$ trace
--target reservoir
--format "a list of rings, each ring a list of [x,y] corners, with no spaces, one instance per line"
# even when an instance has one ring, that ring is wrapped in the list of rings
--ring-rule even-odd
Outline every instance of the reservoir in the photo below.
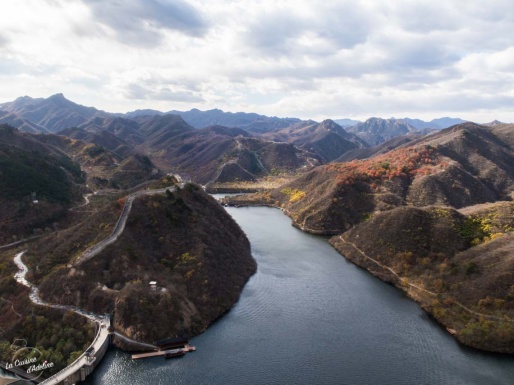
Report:
[[[95,372],[85,383],[92,385],[256,384],[405,385],[514,385],[514,357],[485,353],[462,346],[398,289],[381,281],[347,261],[328,244],[326,238],[306,234],[291,226],[290,219],[279,210],[265,207],[226,208],[246,233],[252,245],[252,253],[258,264],[258,271],[246,285],[239,301],[224,317],[190,341],[198,350],[180,359],[166,360],[160,357],[132,362],[128,354],[114,348],[108,352]]]

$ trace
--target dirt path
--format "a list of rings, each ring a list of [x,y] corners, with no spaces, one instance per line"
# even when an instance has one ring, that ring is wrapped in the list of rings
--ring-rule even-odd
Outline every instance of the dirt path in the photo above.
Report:
[[[389,267],[384,265],[375,259],[369,256],[359,248],[355,244],[344,239],[342,235],[338,237],[344,244],[350,245],[365,258],[371,261],[380,267],[389,271],[395,276],[402,282],[402,278],[393,270]],[[514,322],[514,320],[504,318],[492,315],[477,312],[467,307],[461,303],[453,299],[453,304],[454,304],[460,307],[464,310],[476,316],[483,317],[491,320],[500,321]],[[424,292],[432,296],[437,297],[437,295],[442,294],[431,291],[409,282],[407,282],[408,286]]]

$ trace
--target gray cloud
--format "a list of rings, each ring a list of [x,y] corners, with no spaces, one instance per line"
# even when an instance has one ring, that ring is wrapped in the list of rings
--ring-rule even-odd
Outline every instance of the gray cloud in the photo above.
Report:
[[[319,6],[314,13],[308,16],[295,14],[294,12],[285,12],[279,9],[275,11],[261,14],[249,24],[245,33],[242,37],[242,43],[248,45],[259,53],[274,57],[278,57],[295,55],[324,56],[338,50],[351,48],[367,39],[370,27],[368,18],[363,10],[354,3],[328,7]],[[313,39],[326,44],[325,48],[314,45],[306,44],[302,39],[306,40]]]
[[[9,41],[7,38],[1,35],[0,36],[0,48],[1,48],[7,45]]]
[[[486,110],[498,110],[504,108],[511,108],[514,103],[514,97],[503,95],[482,95],[478,94],[472,95],[465,91],[458,91],[436,97],[426,97],[412,98],[408,100],[391,100],[388,107],[389,111],[402,109],[415,113],[435,111],[450,111],[462,113],[467,111]]]
[[[132,83],[127,86],[127,90],[125,96],[130,99],[143,100],[169,101],[180,102],[191,102],[189,103],[203,102],[204,100],[202,97],[197,95],[192,92],[185,90],[174,91],[167,87],[155,88],[150,87],[140,84]]]
[[[391,24],[398,25],[407,31],[415,33],[425,34],[437,31],[449,32],[458,30],[463,22],[462,12],[451,2],[444,3],[424,0],[412,1],[397,1],[391,2],[384,2],[383,7],[384,7],[383,14]]]
[[[180,0],[114,0],[110,1],[98,0],[82,0],[85,4],[89,6],[96,21],[113,29],[121,42],[130,45],[153,47],[157,46],[161,43],[163,36],[162,30],[175,30],[190,36],[202,36],[207,30],[207,25],[201,15],[195,8],[184,1]]]
[[[30,13],[31,5],[25,2],[12,2],[13,17],[6,17],[0,35],[0,51],[6,56],[0,63],[0,73],[6,89],[26,89],[25,93],[46,94],[77,85],[81,92],[89,92],[92,100],[101,100],[106,89],[114,98],[105,97],[99,108],[134,109],[134,105],[165,109],[172,102],[183,102],[202,109],[218,107],[251,111],[257,107],[261,113],[320,118],[343,108],[351,114],[392,116],[407,111],[427,113],[431,111],[497,111],[514,116],[512,93],[514,86],[514,8],[511,0],[491,0],[486,4],[461,0],[409,0],[381,1],[326,0],[317,3],[307,0],[261,0],[253,2],[242,0],[42,0],[37,3],[41,14]],[[165,39],[181,34],[160,50],[128,49],[126,45],[149,48],[160,46]],[[32,16],[17,20],[15,14],[26,14]]]
[[[394,40],[384,42],[383,44],[388,45],[387,56],[381,63],[381,67],[387,71],[401,71],[400,75],[405,71],[412,72],[422,70],[430,70],[438,68],[443,68],[454,64],[459,61],[461,57],[454,47],[449,46],[443,41],[436,39],[423,38],[403,40],[401,37]]]

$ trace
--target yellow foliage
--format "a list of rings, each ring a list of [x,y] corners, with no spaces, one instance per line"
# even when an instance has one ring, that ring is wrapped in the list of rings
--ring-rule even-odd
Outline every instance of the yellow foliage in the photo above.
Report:
[[[196,258],[194,255],[190,255],[187,251],[186,253],[184,253],[180,256],[180,260],[182,264],[186,264],[192,262],[196,260]]]
[[[296,190],[295,190],[293,194],[290,197],[290,198],[289,202],[292,203],[300,200],[304,198],[306,194],[304,191]]]
[[[195,272],[195,270],[193,269],[191,270],[190,270],[185,274],[185,278],[188,279],[190,279],[193,275]]]
[[[293,203],[300,200],[304,198],[306,194],[304,191],[297,189],[285,188],[281,190],[282,193],[289,196],[289,203]]]

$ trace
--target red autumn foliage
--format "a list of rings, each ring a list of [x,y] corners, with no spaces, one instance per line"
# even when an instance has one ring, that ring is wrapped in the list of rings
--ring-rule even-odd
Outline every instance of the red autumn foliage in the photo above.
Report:
[[[125,205],[126,201],[126,197],[122,197],[117,200],[117,204],[119,209],[123,209],[123,208]]]
[[[336,180],[339,185],[347,186],[359,182],[364,182],[369,183],[371,188],[376,191],[384,180],[390,180],[401,177],[410,178],[420,175],[429,175],[442,168],[446,168],[448,162],[442,162],[439,155],[432,146],[422,146],[414,148],[404,148],[398,149],[377,157],[365,160],[355,160],[350,162],[330,164],[325,168],[328,171],[337,173]]]

